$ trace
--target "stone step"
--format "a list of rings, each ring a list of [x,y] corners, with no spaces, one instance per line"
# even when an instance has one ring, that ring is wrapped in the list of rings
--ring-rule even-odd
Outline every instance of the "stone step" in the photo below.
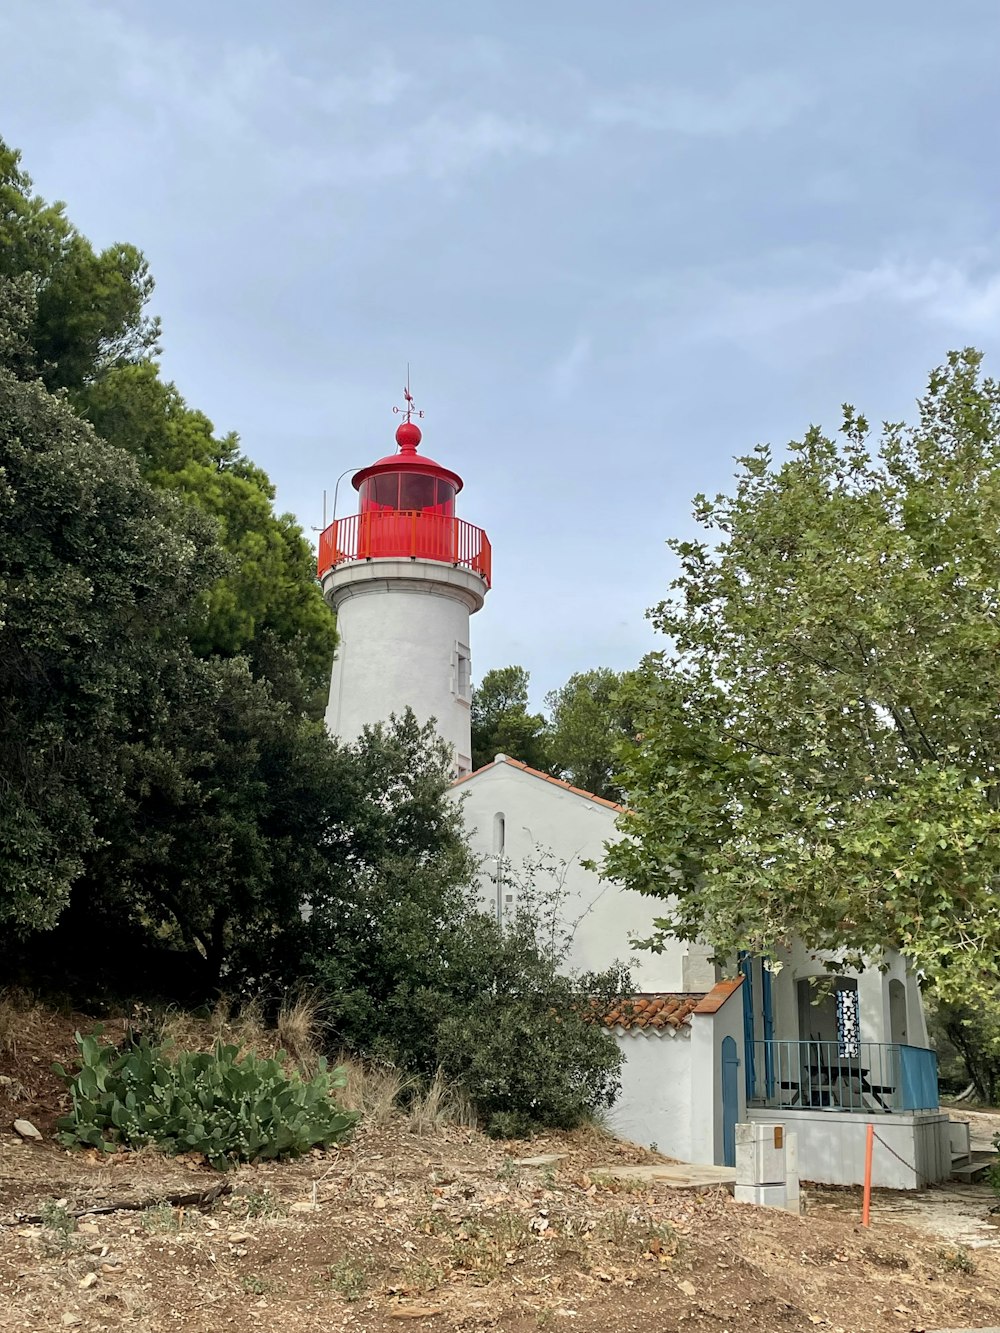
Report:
[[[1000,1163],[1000,1156],[992,1152],[983,1152],[973,1151],[970,1160],[963,1164],[952,1164],[951,1177],[969,1183],[982,1179],[990,1168]]]
[[[736,1168],[682,1163],[658,1163],[641,1165],[625,1165],[613,1164],[588,1168],[588,1173],[591,1177],[604,1176],[625,1180],[660,1182],[679,1189],[703,1189],[715,1186],[735,1186]]]

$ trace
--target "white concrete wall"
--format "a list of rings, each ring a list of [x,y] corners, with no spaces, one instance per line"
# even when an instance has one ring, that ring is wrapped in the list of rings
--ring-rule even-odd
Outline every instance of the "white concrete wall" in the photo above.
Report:
[[[720,1165],[724,1164],[722,1069],[722,1044],[725,1037],[732,1036],[740,1056],[737,1084],[739,1101],[736,1120],[738,1124],[746,1120],[746,1110],[742,988],[737,988],[714,1014],[691,1014],[691,1029],[692,1067],[691,1084],[693,1097],[691,1143],[691,1155],[687,1160],[695,1163]]]
[[[639,1030],[617,1031],[612,1036],[625,1056],[620,1097],[609,1113],[609,1124],[617,1136],[648,1147],[654,1143],[660,1152],[683,1161],[703,1161],[692,1155],[692,1125],[703,1110],[695,1111],[695,1095],[693,1090],[690,1029],[682,1028],[674,1035],[660,1035]]]
[[[499,869],[504,881],[500,895],[505,912],[517,912],[518,884],[526,880],[525,860],[531,861],[548,848],[566,864],[562,885],[546,873],[536,876],[535,892],[543,896],[557,889],[562,896],[561,919],[574,936],[566,967],[598,972],[618,961],[630,963],[636,992],[707,990],[714,984],[714,970],[697,957],[686,965],[687,945],[674,940],[661,954],[633,950],[629,939],[651,936],[655,917],[662,914],[664,904],[624,889],[583,868],[581,860],[602,860],[605,842],[620,837],[615,827],[616,810],[584,798],[506,762],[483,769],[451,790],[454,798],[461,801],[473,851],[482,859],[481,898],[484,910],[497,912],[497,815],[503,815],[505,849]]]
[[[889,980],[898,980],[905,988],[909,1044],[922,1047],[929,1045],[923,1007],[917,978],[907,969],[906,960],[894,951],[887,956],[885,971],[873,966],[862,971],[845,969],[842,974],[857,980],[861,1023],[861,1040],[868,1042],[888,1042],[892,1041],[889,993]],[[832,955],[807,949],[800,942],[779,955],[780,970],[772,976],[772,996],[775,1038],[783,1040],[806,1040],[810,1034],[800,1031],[797,989],[797,981],[807,978],[830,978],[825,963]]]
[[[348,742],[357,738],[365,727],[411,708],[422,723],[434,717],[440,735],[453,749],[459,774],[471,769],[470,687],[461,693],[456,673],[459,647],[469,656],[471,613],[482,605],[486,584],[473,572],[431,561],[375,560],[340,565],[323,576],[324,593],[336,612],[339,641],[333,665],[326,725],[331,734]],[[465,677],[471,684],[471,659]]]
[[[864,1182],[867,1123],[874,1123],[876,1133],[894,1152],[875,1140],[872,1179],[875,1187],[901,1190],[923,1188],[925,1184],[947,1179],[951,1171],[949,1116],[939,1112],[920,1112],[875,1116],[829,1110],[769,1110],[750,1107],[747,1118],[754,1123],[782,1124],[797,1134],[800,1179],[822,1184],[856,1185]]]

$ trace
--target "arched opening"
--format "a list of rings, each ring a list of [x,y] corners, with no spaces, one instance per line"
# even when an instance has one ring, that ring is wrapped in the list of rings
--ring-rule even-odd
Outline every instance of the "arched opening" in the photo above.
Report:
[[[831,978],[803,978],[797,981],[800,1040],[824,1043],[837,1043],[839,1035],[837,992],[857,992],[857,979],[852,977],[836,976]]]
[[[888,984],[889,1000],[890,1032],[890,1039],[892,1043],[908,1044],[908,1034],[905,985],[897,979],[891,979]]]

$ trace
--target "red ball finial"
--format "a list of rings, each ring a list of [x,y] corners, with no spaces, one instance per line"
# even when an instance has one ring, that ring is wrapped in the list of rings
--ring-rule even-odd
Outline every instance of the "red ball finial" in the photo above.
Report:
[[[404,421],[397,429],[395,436],[396,441],[401,450],[408,453],[415,452],[422,439],[422,432],[416,424],[410,421]]]

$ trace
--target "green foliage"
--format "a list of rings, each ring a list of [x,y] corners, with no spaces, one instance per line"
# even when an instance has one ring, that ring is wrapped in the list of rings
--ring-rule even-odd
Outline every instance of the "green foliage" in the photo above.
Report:
[[[1000,1100],[1000,992],[994,987],[992,993],[985,992],[980,1003],[970,1004],[960,997],[950,1002],[938,1002],[933,1010],[930,1023],[931,1031],[943,1070],[947,1069],[948,1058],[951,1053],[958,1076],[958,1091],[971,1081],[979,1098],[988,1105],[996,1105]]]
[[[160,324],[143,313],[154,288],[144,258],[134,247],[116,244],[98,255],[66,218],[61,204],[50,205],[32,193],[30,179],[20,170],[19,155],[0,141],[0,304],[8,309],[6,322],[0,307],[0,364],[23,380],[40,374],[49,389],[69,389],[71,406],[94,424],[99,436],[135,457],[144,478],[188,502],[174,507],[183,529],[189,504],[212,518],[216,538],[232,558],[225,567],[219,564],[199,606],[190,610],[189,634],[201,655],[247,653],[256,671],[267,675],[296,705],[304,699],[315,717],[320,711],[319,693],[327,678],[335,640],[334,626],[316,581],[312,547],[290,515],[274,513],[274,489],[265,473],[241,454],[234,433],[218,438],[209,419],[187,406],[175,387],[160,380],[154,357]]]
[[[274,1285],[272,1280],[263,1278],[257,1275],[244,1275],[240,1280],[241,1288],[245,1294],[259,1296],[265,1295],[272,1291]]]
[[[38,382],[25,383],[0,366],[0,721],[0,920],[20,930],[52,926],[100,839],[99,822],[123,794],[123,749],[158,705],[167,684],[189,655],[184,627],[218,568],[219,555],[204,519],[146,484],[129,458],[99,442],[89,427]]]
[[[620,1053],[589,1017],[583,996],[618,993],[628,984],[620,978],[576,979],[560,975],[561,956],[550,940],[544,904],[525,901],[519,927],[506,932],[479,910],[476,893],[470,888],[475,868],[465,841],[460,809],[446,797],[450,776],[448,756],[441,744],[409,714],[387,727],[372,728],[350,752],[356,765],[339,790],[351,814],[342,825],[324,825],[338,852],[327,877],[306,898],[307,921],[288,919],[284,932],[245,939],[244,950],[233,957],[250,986],[281,990],[300,976],[305,958],[309,982],[321,988],[334,1041],[431,1079],[439,1067],[465,1089],[495,1130],[577,1123],[592,1109],[609,1103],[616,1092]]]
[[[105,821],[102,915],[115,913],[114,875],[124,886],[126,904],[145,925],[148,938],[165,939],[201,959],[204,995],[217,985],[236,952],[246,953],[249,940],[258,940],[265,959],[273,936],[286,926],[297,939],[302,899],[326,882],[337,850],[323,841],[327,827],[352,819],[352,799],[356,794],[354,756],[333,744],[320,724],[306,721],[277,699],[268,683],[254,679],[244,660],[191,662],[176,681],[176,702],[147,743],[132,745],[122,759],[126,786],[114,814]]]
[[[63,204],[49,204],[32,194],[30,178],[20,168],[20,155],[0,140],[0,281],[28,276],[33,297],[30,333],[33,361],[48,387],[77,389],[109,367],[132,360],[156,348],[160,324],[142,313],[154,287],[142,254],[131,245],[115,244],[98,254],[65,217]]]
[[[436,1054],[444,1071],[461,1083],[475,1105],[489,1133],[497,1137],[520,1137],[544,1128],[572,1128],[615,1100],[619,1090],[622,1055],[593,1014],[608,1012],[629,986],[627,975],[617,968],[600,975],[572,976],[559,973],[555,960],[540,950],[529,921],[502,932],[490,921],[484,923],[479,943],[480,983],[477,989],[450,1007],[437,1028]]]
[[[73,1215],[69,1212],[64,1203],[48,1200],[42,1206],[40,1212],[41,1223],[45,1231],[44,1242],[46,1250],[52,1255],[64,1255],[73,1248],[77,1222]]]
[[[144,1230],[153,1234],[174,1234],[180,1232],[182,1228],[181,1214],[167,1203],[162,1203],[154,1205],[143,1210],[140,1216],[141,1224]]]
[[[89,1146],[112,1151],[117,1143],[135,1146],[153,1143],[168,1153],[199,1152],[217,1169],[226,1169],[235,1162],[299,1155],[316,1146],[339,1142],[349,1133],[357,1117],[339,1108],[330,1095],[344,1083],[339,1071],[328,1072],[324,1060],[311,1081],[289,1072],[281,1059],[263,1059],[218,1042],[213,1054],[180,1052],[171,1059],[163,1047],[154,1047],[145,1039],[123,1052],[111,1045],[101,1045],[94,1036],[76,1037],[82,1067],[74,1077],[57,1065],[54,1070],[68,1082],[73,1110],[59,1121],[60,1139],[66,1146]]]
[[[208,417],[188,407],[175,387],[160,380],[156,367],[149,361],[115,367],[78,397],[79,406],[101,436],[134,456],[144,476],[155,485],[174,492],[214,519],[219,542],[231,556],[230,570],[213,584],[201,614],[190,628],[195,647],[202,655],[247,653],[268,678],[283,679],[283,672],[269,672],[272,650],[253,651],[259,639],[290,647],[311,691],[327,686],[335,642],[334,623],[315,578],[315,560],[311,547],[291,516],[273,513],[274,489],[266,474],[241,453],[234,433],[218,438]]]
[[[839,441],[812,428],[779,465],[763,445],[742,461],[735,496],[696,499],[694,516],[716,538],[671,543],[682,567],[671,596],[650,614],[674,647],[647,660],[628,693],[643,739],[626,764],[624,780],[633,812],[621,822],[629,837],[609,850],[605,870],[631,888],[670,900],[661,924],[686,939],[703,934],[726,956],[742,946],[765,954],[796,935],[810,947],[878,958],[886,947],[904,950],[946,996],[993,988],[1000,937],[995,888],[1000,874],[1000,734],[994,677],[1000,642],[996,597],[1000,569],[1000,385],[981,375],[979,354],[966,350],[933,374],[914,426],[888,423],[873,447],[865,420],[847,407]]]
[[[976,1274],[977,1266],[972,1256],[964,1246],[957,1245],[953,1247],[947,1246],[941,1247],[938,1251],[938,1257],[945,1271],[958,1272],[969,1275]]]
[[[473,768],[477,769],[492,762],[499,752],[543,771],[548,771],[547,724],[543,715],[528,713],[529,673],[519,666],[492,669],[485,674],[481,683],[473,690],[471,708]]]
[[[549,693],[544,700],[550,717],[528,712],[529,673],[521,666],[489,670],[472,695],[472,767],[483,767],[500,752],[543,772],[557,774],[581,789],[617,802],[623,794],[616,777],[624,751],[633,743],[635,730],[627,688],[633,673],[619,674],[605,667],[573,674],[564,686]]]
[[[147,358],[156,329],[141,313],[151,287],[120,249],[97,257],[56,207],[34,197],[13,153],[0,143],[0,768],[0,920],[20,932],[18,965],[76,969],[81,977],[127,979],[122,959],[142,961],[149,945],[186,952],[198,965],[163,969],[181,987],[183,973],[203,996],[218,981],[231,940],[243,924],[291,912],[297,886],[325,870],[317,824],[306,825],[344,767],[320,729],[302,718],[317,715],[333,649],[334,627],[316,584],[309,545],[290,518],[273,514],[273,489],[263,473],[239,453],[235,437],[217,438],[208,419],[188,407]],[[62,939],[23,943],[62,920]],[[90,415],[108,440],[99,439],[73,409]],[[68,396],[47,393],[46,384],[69,388]]]
[[[369,1281],[368,1273],[365,1267],[344,1258],[329,1266],[327,1272],[330,1284],[348,1302],[358,1301],[367,1289]]]
[[[233,1206],[242,1208],[245,1218],[263,1218],[267,1219],[283,1216],[285,1209],[279,1197],[266,1187],[258,1188],[247,1188],[234,1195]]]
[[[623,751],[634,743],[635,729],[625,687],[633,673],[618,674],[607,667],[573,674],[563,687],[547,694],[545,702],[550,714],[548,750],[553,769],[565,779],[583,790],[616,802],[623,798],[623,790],[616,777],[623,760]]]

